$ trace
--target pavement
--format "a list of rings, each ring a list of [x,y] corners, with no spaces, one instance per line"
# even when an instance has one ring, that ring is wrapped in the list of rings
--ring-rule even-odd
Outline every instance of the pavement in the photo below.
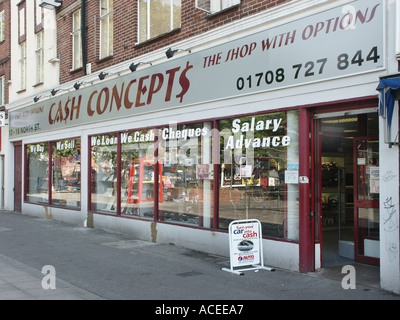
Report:
[[[222,270],[229,267],[229,257],[213,255],[167,244],[157,244],[136,239],[123,235],[69,224],[59,221],[36,217],[24,214],[0,210],[0,300],[126,300],[139,302],[152,301],[147,311],[152,314],[175,315],[186,317],[202,311],[206,313],[217,314],[225,312],[238,312],[239,304],[244,305],[270,300],[399,300],[400,296],[379,288],[379,269],[371,266],[353,264],[356,272],[355,288],[350,286],[339,266],[305,274],[274,268],[274,271],[262,269],[244,271],[243,275],[238,275]],[[217,303],[228,301],[230,307],[225,310]],[[178,302],[181,309],[172,309]],[[246,310],[257,310],[253,307]]]

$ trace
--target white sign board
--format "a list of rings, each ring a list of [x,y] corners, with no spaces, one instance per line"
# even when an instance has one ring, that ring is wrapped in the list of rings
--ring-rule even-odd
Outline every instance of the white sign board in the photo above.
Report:
[[[262,31],[199,51],[194,46],[189,53],[183,53],[176,57],[133,72],[129,72],[116,78],[96,82],[79,89],[41,101],[11,113],[9,133],[11,138],[52,130],[132,116],[223,99],[308,84],[385,69],[385,0],[358,0],[298,19],[289,21],[283,21],[278,25],[267,26]]]
[[[263,261],[262,238],[261,223],[256,219],[248,219],[246,220],[236,220],[231,222],[229,226],[230,261],[230,269],[226,268],[222,268],[222,270],[231,272],[242,275],[243,271],[259,269],[266,269],[272,272],[274,269],[268,267],[264,267]]]

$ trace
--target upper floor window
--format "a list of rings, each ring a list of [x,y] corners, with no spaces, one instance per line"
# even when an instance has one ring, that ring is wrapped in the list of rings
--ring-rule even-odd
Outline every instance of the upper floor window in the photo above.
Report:
[[[25,7],[22,7],[19,11],[19,37],[21,38],[25,36]]]
[[[162,34],[172,31],[172,30],[180,27],[181,23],[181,0],[139,0],[138,3],[139,20],[138,41],[141,42],[148,40]]]
[[[72,69],[77,69],[82,67],[83,65],[82,52],[81,29],[81,11],[80,9],[76,11],[75,11],[72,16],[73,20],[73,29],[71,34],[72,36],[73,49],[72,62]]]
[[[196,0],[196,7],[200,9],[208,12],[212,14],[217,13],[221,11],[240,4],[240,0]]]
[[[5,78],[6,77],[2,76],[0,78],[0,106],[3,106],[5,103]]]
[[[41,3],[41,0],[36,0],[36,4],[35,13],[36,13],[35,18],[35,26],[39,26],[42,25],[43,15],[43,8],[38,5]]]
[[[113,0],[100,0],[100,59],[104,58],[113,54]]]
[[[20,71],[20,90],[25,90],[26,88],[26,41],[20,43],[20,49],[19,47],[20,55],[19,59]]]
[[[4,10],[0,12],[0,42],[4,41],[5,39],[5,14]]]
[[[44,78],[44,33],[43,31],[36,33],[36,52],[35,50],[36,58],[36,83],[40,83],[43,82]]]

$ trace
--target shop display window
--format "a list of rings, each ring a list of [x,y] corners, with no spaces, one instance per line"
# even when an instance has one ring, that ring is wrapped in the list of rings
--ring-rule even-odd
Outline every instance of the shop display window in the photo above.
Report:
[[[44,204],[75,209],[79,209],[81,204],[81,174],[80,139],[73,138],[63,140],[39,143],[26,145],[27,172],[26,201],[31,203]]]
[[[299,165],[298,150],[298,111],[290,111],[226,119],[219,121],[221,163],[219,193],[219,227],[226,230],[232,220],[251,219],[258,219],[261,223],[263,236],[298,240],[298,218],[299,214],[298,199],[298,169]]]
[[[154,219],[154,215],[155,209],[154,205],[155,197],[157,193],[159,198],[162,199],[162,188],[157,192],[154,188],[157,188],[155,177],[155,163],[154,152],[155,130],[152,129],[148,130],[140,130],[129,132],[120,133],[121,141],[121,162],[122,166],[121,181],[121,214],[124,215],[149,219]],[[162,173],[157,169],[160,177]]]
[[[118,141],[117,134],[105,134],[90,137],[91,149],[91,171],[90,178],[91,200],[91,210],[99,212],[103,212],[116,214],[117,210],[117,149]]]
[[[213,168],[211,163],[212,157],[211,143],[212,129],[210,122],[181,125],[176,125],[172,124],[159,130],[158,161],[161,165],[162,179],[162,199],[159,200],[159,213],[158,220],[163,221],[194,225],[204,227],[211,227],[213,216]]]
[[[81,184],[81,166],[80,143],[80,139],[66,139],[68,140],[63,140],[52,143],[52,203],[53,205],[71,208],[80,208]]]
[[[25,146],[27,163],[28,167],[27,173],[26,196],[26,201],[31,203],[44,204],[49,204],[49,145],[48,141],[43,143],[31,144]]]
[[[261,222],[263,236],[294,240],[298,240],[299,223],[299,188],[298,111],[288,111],[219,120],[220,121],[182,124],[171,123],[166,127],[142,129],[90,137],[91,149],[91,196],[90,211],[119,215],[129,217],[209,228],[228,229],[230,221],[244,219],[257,219]],[[216,176],[213,169],[219,166],[220,170]],[[214,192],[215,184],[219,185],[217,193]],[[217,211],[218,217],[214,216]]]

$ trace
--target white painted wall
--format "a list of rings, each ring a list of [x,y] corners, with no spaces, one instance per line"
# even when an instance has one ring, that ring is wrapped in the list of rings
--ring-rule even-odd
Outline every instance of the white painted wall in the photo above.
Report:
[[[389,291],[400,293],[400,270],[399,251],[400,247],[399,220],[400,211],[399,202],[399,165],[400,161],[399,156],[399,146],[394,146],[390,149],[388,145],[383,143],[383,130],[381,130],[380,139],[380,208],[380,263],[381,287]],[[393,117],[393,127],[394,137],[399,131],[398,123],[399,115],[399,109],[397,103]],[[380,119],[380,124],[383,128],[383,123],[386,119]]]
[[[11,0],[11,19],[12,23],[11,30],[11,76],[9,86],[9,104],[5,107],[9,110],[14,110],[33,103],[33,97],[37,95],[44,97],[49,96],[52,89],[58,87],[59,83],[59,64],[56,62],[49,62],[51,59],[56,58],[57,50],[56,35],[56,19],[55,10],[43,10],[44,16],[43,24],[44,26],[44,83],[36,86],[36,62],[35,51],[30,48],[36,48],[34,28],[34,13],[35,1],[26,1],[26,32],[27,54],[27,72],[26,90],[20,92],[20,68],[19,61],[20,53],[18,41],[18,4],[21,0]],[[2,152],[5,156],[5,177],[6,185],[4,193],[4,209],[14,210],[14,149],[12,143],[10,143],[8,133],[8,127],[2,129]]]
[[[379,165],[380,169],[380,267],[381,287],[386,290],[396,293],[400,293],[400,238],[399,219],[400,213],[399,200],[399,195],[400,191],[399,186],[399,166],[400,162],[399,155],[399,146],[390,147],[384,143],[384,123],[385,119],[380,118],[380,161]],[[399,74],[398,63],[400,46],[400,0],[387,0],[387,53],[388,67],[387,74]],[[397,142],[399,142],[399,107],[397,102],[394,110],[392,126],[392,136],[393,140],[397,135]],[[394,207],[388,208],[390,204]]]
[[[43,84],[36,86],[36,65],[35,50],[31,50],[36,47],[36,40],[34,31],[35,19],[34,9],[35,5],[35,1],[26,1],[26,33],[27,55],[27,79],[26,90],[23,92],[18,92],[20,89],[20,70],[19,61],[20,53],[18,39],[18,4],[21,0],[11,0],[11,18],[13,22],[11,30],[11,83],[9,89],[9,103],[12,107],[18,102],[27,102],[32,103],[32,98],[36,95],[49,95],[51,90],[59,85],[59,66],[57,62],[53,63],[49,62],[51,59],[56,58],[57,51],[55,10],[44,9],[44,40],[45,44],[44,53],[44,72],[45,76]]]

